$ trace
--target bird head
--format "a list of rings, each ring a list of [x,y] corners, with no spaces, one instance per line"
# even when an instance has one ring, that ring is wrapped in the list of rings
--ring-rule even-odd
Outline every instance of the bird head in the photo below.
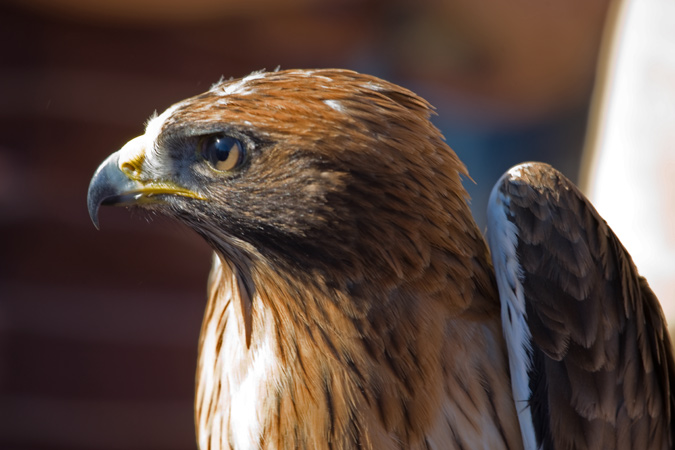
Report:
[[[428,103],[408,90],[379,79],[349,71],[328,69],[257,72],[244,78],[216,83],[209,91],[176,104],[149,121],[143,134],[106,159],[95,173],[88,190],[88,211],[97,227],[99,205],[132,205],[174,217],[202,235],[218,253],[238,265],[263,260],[306,271],[330,271],[350,276],[367,272],[398,278],[427,266],[434,248],[462,253],[451,237],[474,227],[459,176],[466,170],[429,120],[432,110]]]

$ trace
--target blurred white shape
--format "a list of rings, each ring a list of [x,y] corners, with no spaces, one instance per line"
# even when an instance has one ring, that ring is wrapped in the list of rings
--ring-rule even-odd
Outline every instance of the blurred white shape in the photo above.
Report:
[[[658,297],[671,324],[675,324],[675,0],[623,0],[615,3],[615,9],[608,19],[604,53],[598,72],[593,108],[586,145],[581,183],[582,188],[631,254],[641,274],[646,277]]]

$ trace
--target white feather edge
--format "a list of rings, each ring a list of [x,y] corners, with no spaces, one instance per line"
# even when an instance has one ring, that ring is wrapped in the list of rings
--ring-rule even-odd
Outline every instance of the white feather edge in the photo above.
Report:
[[[508,219],[512,214],[509,208],[510,198],[502,192],[501,187],[505,180],[519,177],[522,167],[522,165],[513,168],[503,175],[492,190],[489,200],[487,213],[488,219],[488,230],[487,235],[500,296],[502,324],[508,352],[513,394],[525,450],[537,450],[537,446],[533,420],[529,401],[531,396],[528,372],[531,367],[531,335],[527,322],[522,281],[522,269],[517,256],[518,228]]]

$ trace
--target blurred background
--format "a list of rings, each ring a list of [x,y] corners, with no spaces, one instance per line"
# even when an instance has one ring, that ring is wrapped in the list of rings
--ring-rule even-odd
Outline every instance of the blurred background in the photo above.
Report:
[[[481,0],[323,0],[98,0],[5,0],[0,5],[0,449],[195,449],[192,412],[197,345],[211,254],[205,244],[188,230],[164,220],[110,207],[101,210],[102,231],[96,231],[87,216],[86,191],[94,170],[105,157],[142,132],[147,117],[181,99],[204,91],[221,77],[240,77],[258,69],[344,67],[383,77],[414,90],[438,108],[434,121],[469,168],[473,181],[466,180],[477,222],[483,227],[488,193],[496,179],[512,165],[529,159],[550,162],[575,181],[579,173],[603,32],[610,8],[610,0]]]

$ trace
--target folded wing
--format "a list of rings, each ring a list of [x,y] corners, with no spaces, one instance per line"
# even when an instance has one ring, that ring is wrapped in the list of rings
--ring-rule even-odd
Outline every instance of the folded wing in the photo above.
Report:
[[[659,303],[644,279],[640,277],[627,251],[590,203],[570,181],[550,166],[538,163],[528,163],[513,168],[502,177],[493,189],[488,209],[489,224],[488,237],[500,293],[503,327],[508,346],[514,396],[526,447],[533,449],[670,449],[673,445],[673,401],[670,388],[675,382],[672,351],[664,318]]]

